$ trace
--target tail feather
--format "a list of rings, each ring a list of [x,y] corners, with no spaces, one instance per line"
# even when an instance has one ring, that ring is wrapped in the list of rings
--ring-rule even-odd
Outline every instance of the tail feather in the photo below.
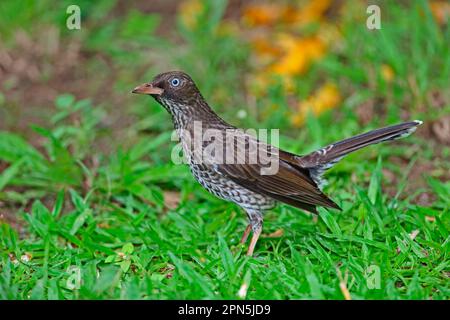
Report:
[[[304,167],[309,169],[312,178],[320,187],[323,183],[322,175],[326,170],[330,168],[345,156],[350,153],[370,145],[386,141],[394,140],[408,136],[416,130],[417,126],[423,123],[419,120],[408,122],[378,129],[349,138],[329,145],[300,158],[300,164]]]

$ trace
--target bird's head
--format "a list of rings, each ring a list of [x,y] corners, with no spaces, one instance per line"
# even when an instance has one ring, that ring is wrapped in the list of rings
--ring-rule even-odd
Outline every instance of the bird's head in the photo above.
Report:
[[[194,105],[203,99],[197,87],[191,77],[182,71],[171,71],[163,73],[157,75],[151,82],[145,83],[133,89],[131,93],[142,94],[146,94],[151,96],[170,111],[177,108],[189,107]]]

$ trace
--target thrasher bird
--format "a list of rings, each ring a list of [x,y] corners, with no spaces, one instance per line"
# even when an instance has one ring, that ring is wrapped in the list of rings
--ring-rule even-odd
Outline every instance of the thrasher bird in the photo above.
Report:
[[[240,243],[245,243],[251,231],[254,232],[246,255],[251,256],[262,230],[263,212],[274,207],[277,201],[314,213],[317,206],[340,209],[338,205],[326,196],[321,189],[323,173],[346,155],[367,146],[404,137],[412,133],[422,122],[417,120],[374,130],[332,144],[306,155],[297,155],[287,152],[265,143],[224,121],[212,110],[189,75],[179,70],[158,74],[151,82],[140,85],[134,89],[133,93],[150,95],[170,113],[192,173],[198,182],[207,190],[218,197],[235,203],[245,210],[249,221]],[[248,161],[251,150],[265,151],[271,160],[276,159],[275,171],[263,172],[268,166],[258,154],[256,161]],[[193,137],[196,125],[204,132],[209,130],[214,132],[214,139],[203,139],[197,148]],[[229,161],[217,161],[219,152],[226,156]],[[231,132],[238,141],[224,137]],[[208,147],[215,152],[203,153]],[[220,138],[220,133],[225,134]]]

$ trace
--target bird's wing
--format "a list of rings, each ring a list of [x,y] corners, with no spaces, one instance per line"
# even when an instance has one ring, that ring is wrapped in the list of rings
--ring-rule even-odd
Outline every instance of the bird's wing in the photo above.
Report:
[[[218,165],[213,165],[214,170],[232,180],[236,183],[248,189],[268,196],[280,201],[316,213],[315,206],[322,206],[340,209],[337,205],[325,195],[321,192],[309,175],[308,170],[296,165],[294,159],[290,159],[290,154],[276,148],[268,144],[259,141],[250,135],[244,142],[231,144],[227,140],[225,152],[229,155],[231,151],[234,153],[231,158],[235,161],[225,163]],[[257,150],[258,154],[256,161],[250,161],[251,153]]]

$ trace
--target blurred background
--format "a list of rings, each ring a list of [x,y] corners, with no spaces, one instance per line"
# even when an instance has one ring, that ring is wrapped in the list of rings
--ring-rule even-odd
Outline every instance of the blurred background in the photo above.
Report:
[[[448,299],[450,207],[450,107],[449,1],[432,0],[402,1],[344,1],[318,0],[288,1],[186,0],[182,1],[64,0],[1,0],[0,5],[0,299],[47,299],[160,298],[339,299]],[[329,184],[324,190],[344,209],[340,212],[321,210],[319,215],[312,217],[284,204],[267,213],[255,260],[239,256],[239,238],[246,225],[245,215],[234,205],[211,196],[194,181],[187,167],[172,164],[171,117],[152,98],[130,94],[134,87],[153,78],[158,73],[180,68],[191,75],[214,110],[229,122],[243,128],[280,128],[280,147],[300,155],[349,136],[391,124],[416,119],[425,121],[415,134],[405,139],[368,148],[350,155],[326,174]],[[380,269],[380,290],[367,288],[367,273],[374,265]],[[76,4],[81,12],[80,29],[70,29],[74,12],[66,9]],[[367,9],[370,4],[380,7],[380,29],[368,29],[377,19]],[[71,270],[79,270],[81,289],[73,290]]]
[[[306,152],[330,142],[380,126],[418,118],[425,122],[416,135],[421,138],[406,148],[387,149],[375,147],[365,151],[375,160],[377,153],[388,154],[391,165],[383,170],[386,180],[395,185],[400,172],[410,164],[412,155],[419,154],[409,174],[408,190],[422,190],[414,195],[413,202],[425,205],[433,204],[434,196],[426,191],[429,187],[426,176],[447,182],[449,175],[450,142],[449,67],[449,3],[445,1],[375,1],[381,10],[381,29],[369,30],[365,24],[368,17],[366,1],[203,1],[197,0],[175,1],[23,1],[1,1],[0,9],[0,128],[3,132],[0,171],[7,169],[14,159],[6,154],[17,145],[17,136],[52,158],[52,139],[56,139],[75,161],[79,161],[94,169],[103,156],[149,141],[158,144],[158,148],[143,148],[142,153],[149,152],[152,163],[168,162],[171,145],[162,133],[172,128],[166,112],[151,100],[129,94],[132,88],[163,71],[181,69],[191,74],[214,109],[231,123],[244,127],[281,129],[282,145],[294,152]],[[65,11],[70,4],[77,4],[81,11],[81,30],[69,30],[65,23],[70,14]],[[25,203],[27,199],[2,193],[3,201]],[[78,173],[73,173],[73,180],[56,179],[59,184],[79,185]],[[358,174],[358,167],[345,162],[340,170]],[[36,189],[42,182],[29,185]]]

